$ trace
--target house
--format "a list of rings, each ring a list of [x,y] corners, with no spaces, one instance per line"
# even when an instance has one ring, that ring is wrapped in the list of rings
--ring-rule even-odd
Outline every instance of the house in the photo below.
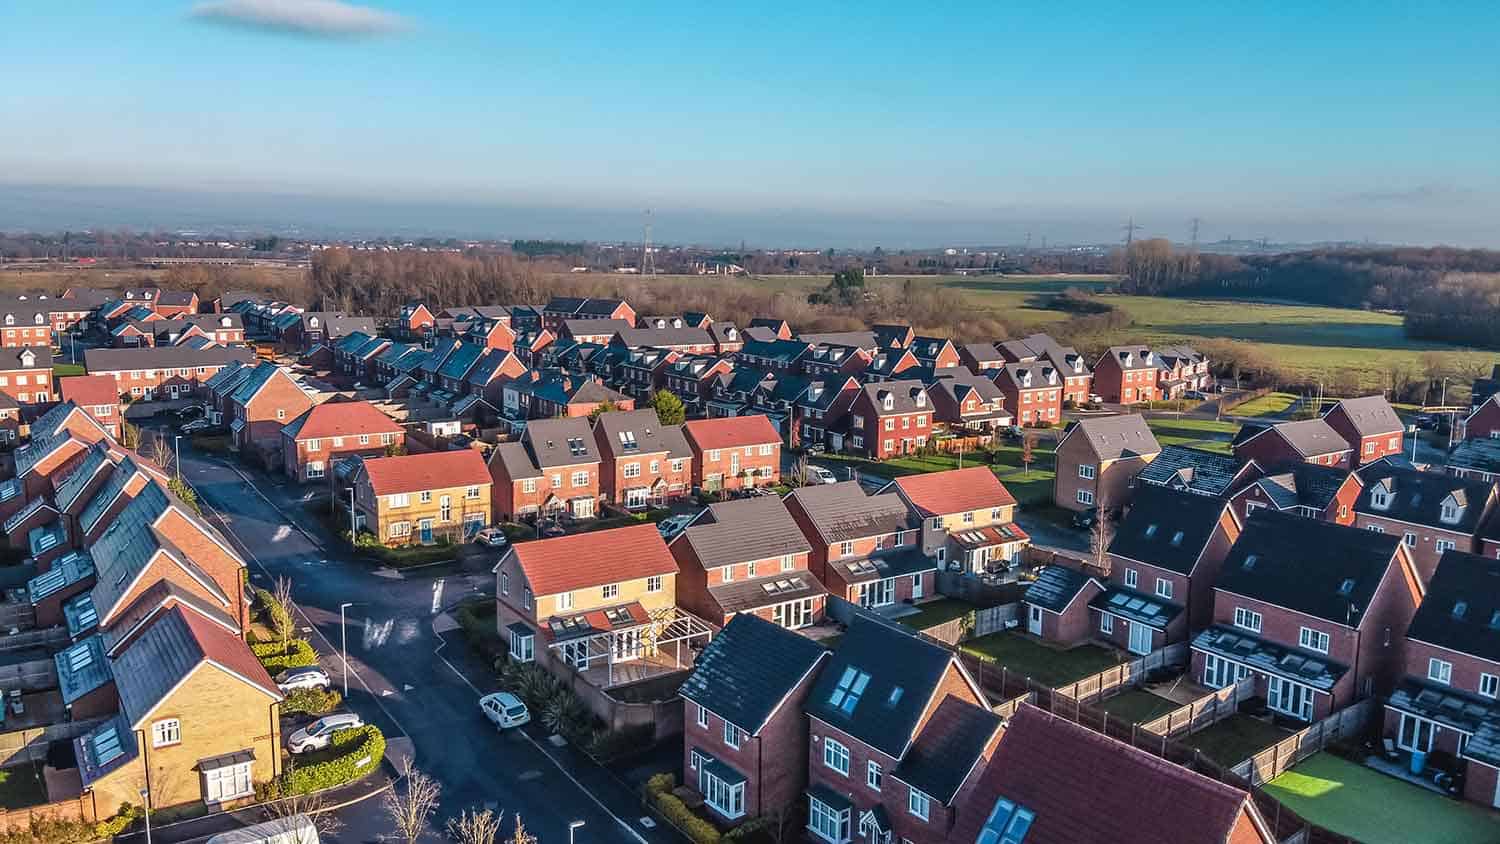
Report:
[[[792,631],[817,624],[823,619],[827,590],[809,570],[810,545],[780,499],[772,495],[711,504],[667,546],[678,563],[677,598],[678,605],[715,625],[725,625],[736,614],[754,615]]]
[[[1456,477],[1476,479],[1488,482],[1500,478],[1500,438],[1485,438],[1460,439],[1452,448],[1447,456],[1445,470]]]
[[[592,427],[598,453],[602,458],[600,470],[600,492],[607,503],[632,509],[660,506],[686,496],[692,488],[692,452],[680,426],[661,425],[654,409],[614,411],[599,414]]]
[[[1491,394],[1488,398],[1476,404],[1470,412],[1459,424],[1458,439],[1463,440],[1488,439],[1500,440],[1500,394]]]
[[[1500,578],[1500,561],[1450,549],[1443,555],[1407,631],[1402,676],[1385,702],[1383,734],[1403,753],[1447,754],[1462,775],[1464,798],[1489,808],[1500,806],[1500,695],[1500,594],[1493,586]]]
[[[412,302],[402,307],[392,328],[398,338],[407,341],[420,341],[435,330],[436,317],[424,303]]]
[[[1322,418],[1271,424],[1244,423],[1232,441],[1232,448],[1236,457],[1242,460],[1254,460],[1263,466],[1268,466],[1299,461],[1344,468],[1353,468],[1353,449],[1345,438]]]
[[[1136,491],[1129,509],[1108,542],[1108,580],[1102,593],[1089,601],[1093,626],[1099,637],[1133,654],[1145,655],[1187,638],[1213,621],[1214,591],[1224,559],[1241,533],[1241,523],[1227,501],[1161,487],[1142,487]]]
[[[311,409],[315,403],[285,369],[266,360],[254,366],[233,392],[228,395],[224,411],[230,420],[229,427],[231,436],[237,448],[246,453],[252,452],[271,453],[270,465],[280,462],[281,432],[283,427]]]
[[[561,418],[548,420],[534,420],[527,425],[520,440],[498,444],[491,455],[489,469],[493,484],[494,522],[564,513],[575,519],[592,518],[598,513],[600,460],[594,438],[587,421],[581,418]]]
[[[713,354],[722,356],[735,354],[743,348],[746,338],[733,323],[725,322],[715,322],[700,327],[704,328],[708,333],[714,344]]]
[[[683,402],[686,414],[691,418],[706,414],[706,404],[712,393],[712,383],[718,377],[730,373],[734,366],[729,359],[703,355],[680,355],[668,361],[664,371],[663,385]]]
[[[479,451],[465,449],[362,459],[353,474],[355,520],[385,545],[430,544],[440,541],[456,544],[469,541],[492,520],[491,475]]]
[[[822,379],[835,377],[841,375],[858,375],[864,372],[872,365],[873,355],[863,350],[852,346],[824,343],[813,345],[802,361],[802,371],[810,378]]]
[[[903,476],[894,480],[881,491],[895,493],[921,523],[920,551],[940,562],[948,561],[950,569],[973,574],[984,574],[992,562],[1001,565],[1019,563],[1022,550],[1029,542],[1029,536],[1013,521],[1017,501],[987,466],[967,468]]]
[[[1049,362],[1061,375],[1063,382],[1063,400],[1076,406],[1088,403],[1093,392],[1093,373],[1083,355],[1072,347],[1062,345],[1049,335],[1040,333],[1031,335],[1020,341],[1012,341],[1002,350],[1008,357],[1017,353],[1016,343],[1032,355],[1029,359],[1023,355],[1015,358],[1016,362],[1028,362],[1033,359]]]
[[[1471,408],[1477,408],[1486,402],[1493,396],[1500,392],[1500,363],[1492,367],[1491,374],[1487,377],[1474,378],[1471,384]]]
[[[1295,462],[1278,467],[1237,490],[1230,497],[1230,501],[1242,523],[1256,510],[1265,508],[1349,526],[1356,522],[1354,508],[1363,486],[1358,475],[1346,469],[1311,463]]]
[[[351,315],[341,311],[287,313],[277,322],[279,327],[285,320],[285,327],[280,333],[278,346],[285,351],[306,354],[319,345],[332,346],[335,342],[352,333],[359,332],[372,337],[378,333],[374,318]]]
[[[404,447],[405,429],[371,404],[363,401],[339,402],[316,404],[285,425],[281,431],[283,470],[290,477],[299,482],[324,478],[337,462],[350,457],[381,457],[390,449]]]
[[[707,491],[734,490],[777,483],[780,477],[781,437],[764,415],[745,416],[687,421],[681,428],[692,454],[692,485]]]
[[[868,365],[860,374],[863,381],[886,381],[893,380],[904,373],[908,379],[928,380],[920,378],[916,372],[925,368],[912,350],[899,348],[882,348],[873,354]]]
[[[46,404],[55,400],[52,366],[52,351],[50,346],[26,347],[0,347],[0,392],[9,396],[21,405]]]
[[[835,844],[856,840],[934,842],[950,841],[956,814],[955,798],[1001,739],[1001,719],[989,710],[984,695],[950,650],[891,623],[857,614],[818,677],[803,707],[810,721],[808,752],[808,829],[814,837]]]
[[[973,374],[993,379],[1003,367],[1007,360],[994,345],[985,343],[962,344],[957,347],[962,364],[968,368]]]
[[[922,553],[919,547],[921,522],[910,513],[904,501],[894,493],[867,495],[856,481],[801,487],[782,500],[811,546],[809,568],[830,593],[871,610],[906,602],[915,603],[935,595],[938,562]]]
[[[630,349],[616,346],[609,351],[620,356],[617,368],[618,375],[614,382],[621,391],[642,400],[648,399],[665,384],[665,373],[672,362],[679,356],[679,352],[664,349],[647,347]]]
[[[527,370],[513,351],[491,348],[487,348],[465,377],[464,391],[467,395],[478,397],[497,409],[503,402],[503,384],[521,377]]]
[[[783,373],[793,373],[800,370],[804,360],[810,354],[813,344],[802,340],[781,339],[761,340],[749,338],[734,356],[737,366],[756,368]]]
[[[822,380],[809,381],[797,403],[795,417],[800,420],[800,427],[790,441],[806,449],[816,446],[830,449],[836,452],[842,451],[844,435],[847,431],[845,416],[855,400],[862,392],[861,384],[852,376],[843,376]]]
[[[569,297],[555,296],[541,309],[542,327],[557,334],[564,320],[618,320],[626,323],[626,327],[634,326],[637,321],[637,312],[622,299]]]
[[[1080,511],[1093,507],[1115,511],[1125,504],[1134,478],[1161,453],[1161,448],[1142,416],[1131,414],[1086,419],[1070,424],[1057,446],[1055,461],[1054,503],[1059,507]]]
[[[222,368],[233,362],[254,363],[255,357],[251,350],[243,347],[211,347],[199,350],[186,346],[125,348],[91,348],[84,353],[87,374],[111,376],[115,379],[119,394],[142,400],[187,398],[198,394],[205,383]]]
[[[557,417],[587,417],[602,408],[613,408],[619,410],[634,410],[636,400],[607,387],[595,377],[571,375],[553,371],[543,373],[532,369],[529,376],[524,375],[502,385],[502,413],[509,419],[543,419]]]
[[[1243,462],[1232,456],[1208,450],[1176,445],[1167,445],[1162,447],[1157,457],[1141,470],[1135,480],[1138,485],[1165,487],[1211,497],[1226,497],[1232,492],[1243,488],[1262,473],[1261,467],[1253,460]]]
[[[559,332],[559,338],[580,343],[607,345],[622,331],[633,330],[631,324],[623,320],[603,318],[605,319],[568,319],[561,322]]]
[[[1157,385],[1160,399],[1180,399],[1186,392],[1206,389],[1210,382],[1207,358],[1190,346],[1176,345],[1157,350],[1156,357],[1159,365]]]
[[[64,402],[72,402],[90,416],[114,438],[118,438],[123,417],[119,409],[120,399],[114,379],[107,376],[97,375],[80,375],[61,378],[57,382],[59,399]]]
[[[785,319],[763,318],[751,318],[746,329],[758,329],[769,333],[773,339],[792,340],[793,334],[790,324]]]
[[[684,703],[684,753],[682,782],[702,795],[706,806],[726,823],[778,812],[801,800],[807,777],[808,722],[803,712],[809,691],[830,654],[818,643],[747,613],[733,616],[699,655],[693,670],[679,689]]]
[[[844,447],[876,460],[883,460],[894,456],[911,453],[925,446],[935,431],[932,421],[933,408],[922,382],[913,380],[894,380],[863,385],[855,397],[848,414],[849,434]]]
[[[922,366],[938,370],[961,366],[962,361],[957,348],[949,338],[923,336],[914,336],[908,347]]]
[[[51,492],[56,478],[60,478],[76,464],[92,444],[108,439],[108,432],[73,402],[63,402],[54,406],[32,423],[30,440],[13,451],[14,476],[0,488],[0,515],[8,516],[22,505]]]
[[[199,310],[199,299],[196,292],[190,291],[160,290],[152,306],[156,313],[164,318],[172,318],[184,315],[196,314]]]
[[[1075,844],[1094,842],[1117,844],[1221,844],[1275,844],[1278,840],[1248,793],[1024,702],[1007,722],[997,747],[972,788],[964,792],[956,824],[946,840],[987,844]]]
[[[1158,399],[1160,395],[1158,384],[1158,361],[1154,352],[1143,346],[1119,347],[1108,348],[1094,365],[1093,390],[1107,402],[1125,404],[1143,403]]]
[[[956,368],[941,371],[935,381],[928,386],[928,394],[933,406],[935,420],[944,424],[951,433],[990,436],[998,429],[1012,425],[1012,416],[1004,404],[1004,392],[989,378]]]
[[[1062,405],[1062,383],[1055,367],[1046,362],[1006,363],[995,377],[995,384],[1001,392],[1006,406],[1011,408],[1016,424],[1026,426],[1055,424],[1061,419]]]
[[[194,337],[203,337],[219,345],[228,345],[244,343],[244,329],[240,314],[186,314],[170,319],[161,319],[144,323],[143,328],[149,334],[151,345],[178,345]]]
[[[1208,688],[1221,688],[1250,677],[1254,694],[1265,699],[1270,710],[1301,722],[1317,721],[1356,701],[1389,690],[1402,665],[1402,650],[1407,627],[1422,597],[1421,581],[1398,537],[1265,510],[1251,516],[1224,562],[1215,588],[1213,625],[1193,638],[1191,675]]]
[[[0,392],[0,446],[14,443],[19,439],[21,422],[20,405],[17,401],[6,393]]]
[[[1449,474],[1421,471],[1383,460],[1357,470],[1363,488],[1354,506],[1356,527],[1400,537],[1423,583],[1431,578],[1441,557],[1449,548],[1472,553],[1481,550],[1479,537],[1482,527],[1496,507],[1495,483],[1459,478]]]
[[[41,298],[31,299],[24,297],[2,297],[0,301],[0,323],[4,324],[0,331],[0,348],[45,347],[50,349],[53,345],[53,331],[52,306],[49,301]]]
[[[632,349],[653,348],[691,354],[718,354],[723,352],[707,329],[690,327],[674,328],[636,328],[628,326],[618,331],[606,342]]]
[[[1345,440],[1354,454],[1353,461],[1356,465],[1364,465],[1388,456],[1401,456],[1404,424],[1382,395],[1373,395],[1365,397],[1342,399],[1323,416],[1323,420]]]
[[[389,339],[369,335],[362,331],[353,331],[332,344],[335,370],[357,382],[376,379],[375,359],[392,343]]]

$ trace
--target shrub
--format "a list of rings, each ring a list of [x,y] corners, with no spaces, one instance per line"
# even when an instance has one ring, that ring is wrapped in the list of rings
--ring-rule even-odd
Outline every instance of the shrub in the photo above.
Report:
[[[337,731],[332,736],[330,747],[339,752],[338,756],[324,761],[294,768],[286,775],[286,781],[281,787],[281,793],[288,796],[311,793],[352,782],[368,774],[380,765],[385,751],[386,741],[380,730],[371,724],[356,728]]]
[[[267,671],[273,675],[285,669],[317,665],[317,654],[309,642],[301,638],[294,638],[289,640],[285,649],[280,642],[255,643],[250,646],[253,652]]]
[[[647,799],[667,821],[676,827],[698,844],[718,844],[722,836],[713,825],[692,812],[683,801],[671,793],[676,783],[675,776],[669,773],[662,773],[649,778],[646,787]]]
[[[326,714],[340,705],[342,698],[339,692],[331,689],[297,689],[287,694],[281,706],[282,715],[302,713],[318,716]]]
[[[284,608],[275,598],[273,594],[264,588],[255,587],[254,592],[256,602],[264,616],[267,626],[279,636],[288,634],[294,630],[293,621]]]
[[[656,729],[655,724],[644,724],[613,731],[601,731],[595,735],[593,740],[587,749],[590,755],[600,761],[612,761],[647,748],[654,742]]]
[[[78,844],[112,838],[122,832],[141,816],[141,809],[123,802],[114,817],[94,823],[87,823],[75,820],[33,817],[29,825],[13,827],[0,834],[0,844]]]

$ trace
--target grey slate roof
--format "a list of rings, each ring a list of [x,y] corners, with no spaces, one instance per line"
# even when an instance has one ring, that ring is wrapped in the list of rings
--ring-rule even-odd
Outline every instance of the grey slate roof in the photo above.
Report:
[[[665,452],[670,458],[691,458],[691,451],[679,425],[662,425],[654,409],[644,408],[630,411],[614,411],[601,414],[595,420],[595,430],[601,432],[612,454],[618,458]]]
[[[911,575],[927,571],[935,571],[938,567],[937,562],[914,547],[907,546],[895,550],[882,552],[865,557],[854,557],[831,560],[828,564],[849,584],[862,583],[904,575]]]
[[[275,376],[280,370],[277,365],[268,361],[263,361],[256,364],[249,373],[238,385],[230,397],[231,401],[240,404],[245,404],[252,400],[258,391]]]
[[[189,606],[200,615],[213,619],[220,625],[230,630],[236,629],[238,623],[221,608],[214,605],[168,579],[160,579],[144,590],[123,615],[119,616],[108,628],[100,631],[106,652],[113,652],[141,621],[162,610],[162,605],[168,601]],[[90,598],[90,594],[86,593],[79,598]]]
[[[1295,506],[1306,506],[1320,511],[1327,508],[1350,475],[1350,470],[1311,463],[1294,463],[1284,469],[1262,477],[1254,483],[1281,509],[1289,509]]]
[[[1026,589],[1022,597],[1023,601],[1053,612],[1062,612],[1091,579],[1081,572],[1061,565],[1048,565]]]
[[[626,347],[665,347],[695,345],[711,345],[714,341],[706,329],[689,327],[677,328],[666,328],[625,328],[617,332],[617,339]]]
[[[853,617],[829,664],[823,669],[804,706],[807,713],[892,757],[901,759],[917,726],[925,706],[955,658],[945,647],[889,622],[860,613]]]
[[[1083,436],[1101,460],[1114,460],[1158,454],[1161,448],[1142,416],[1138,413],[1085,419],[1071,424],[1064,438]]]
[[[1148,564],[1156,565],[1184,575],[1190,575],[1199,557],[1214,534],[1220,518],[1228,504],[1223,500],[1155,486],[1142,486],[1136,490],[1127,514],[1118,526],[1108,549],[1110,553]]]
[[[1234,662],[1242,663],[1270,674],[1288,678],[1324,691],[1330,690],[1347,671],[1348,667],[1323,655],[1261,637],[1244,630],[1223,625],[1215,625],[1198,634],[1192,641],[1192,648],[1224,656]]]
[[[55,500],[59,511],[67,511],[75,504],[78,497],[86,488],[90,480],[109,463],[109,448],[106,441],[100,441],[89,448],[81,462],[64,478],[56,486]]]
[[[53,354],[50,346],[29,346],[25,347],[13,347],[0,349],[0,371],[25,370],[30,369],[47,370],[52,367]],[[28,353],[32,355],[32,364],[27,367],[22,357]]]
[[[600,460],[595,441],[586,419],[579,417],[529,421],[523,439],[536,466],[545,469],[553,467],[595,462]]]
[[[99,568],[97,581],[91,592],[100,615],[108,618],[135,579],[161,549],[170,552],[180,564],[227,603],[228,599],[218,588],[214,580],[199,568],[186,553],[176,548],[150,525],[172,503],[159,484],[153,481],[148,483],[121,511],[91,549]]]
[[[255,359],[254,352],[247,348],[239,346],[214,346],[199,350],[183,346],[164,346],[166,347],[112,348],[93,348],[85,351],[85,366],[89,373],[174,368],[190,368],[202,366],[219,366],[234,361],[252,363]]]
[[[53,658],[58,677],[59,687],[65,704],[73,703],[85,695],[105,685],[114,679],[109,660],[105,656],[102,640],[97,634],[82,640],[55,654]]]
[[[131,644],[115,657],[116,675],[122,713],[133,723],[137,723],[207,656],[201,648],[181,614],[181,609],[166,614],[149,625]]]
[[[1356,512],[1378,517],[1384,517],[1464,534],[1475,533],[1494,489],[1494,483],[1458,478],[1448,474],[1407,469],[1384,462],[1376,462],[1356,471],[1364,486],[1355,504]],[[1457,521],[1449,523],[1441,520],[1442,503],[1451,497],[1462,507]],[[1389,505],[1385,508],[1375,507],[1373,497],[1377,489],[1389,493]]]
[[[724,613],[740,613],[744,611],[826,594],[827,590],[815,576],[805,570],[783,573],[776,573],[752,579],[708,587],[709,593]]]
[[[142,471],[136,464],[133,458],[127,455],[118,463],[85,506],[79,518],[80,526],[85,534],[93,532],[101,518],[107,513],[110,506],[122,492],[129,479]]]
[[[1500,705],[1495,701],[1448,686],[1444,686],[1408,676],[1402,680],[1387,701],[1387,705],[1398,710],[1411,713],[1470,735],[1465,744],[1464,756],[1474,758],[1493,766],[1500,766]]]
[[[862,388],[873,404],[877,413],[913,413],[931,410],[932,406],[926,395],[926,389],[920,380],[894,380],[867,384]],[[888,395],[892,400],[892,410],[885,411],[884,402]]]
[[[954,697],[947,697],[938,705],[930,719],[906,755],[892,772],[892,776],[945,805],[952,802],[967,775],[991,738],[1002,725],[1002,719],[995,713]]]
[[[503,442],[496,445],[491,461],[499,460],[504,468],[508,477],[513,480],[541,477],[543,473],[541,469],[533,464],[525,445],[519,442]]]
[[[920,527],[898,495],[893,492],[868,496],[856,481],[845,481],[840,483],[801,487],[788,496],[797,502],[807,514],[825,541],[831,544]]]
[[[484,347],[474,344],[460,342],[443,361],[437,373],[441,376],[454,379],[463,379],[485,351]]]
[[[1323,418],[1340,408],[1361,437],[1368,437],[1402,432],[1405,428],[1400,418],[1382,395],[1372,395],[1363,397],[1341,399]]]
[[[1448,455],[1446,463],[1449,468],[1459,468],[1481,473],[1500,474],[1500,440],[1485,438],[1476,438],[1459,441]]]
[[[1205,450],[1177,445],[1162,446],[1159,455],[1136,476],[1139,483],[1182,489],[1202,495],[1221,496],[1230,492],[1232,483],[1243,465],[1233,456]]]
[[[812,548],[778,496],[762,496],[711,504],[697,520],[682,532],[682,539],[673,540],[687,542],[700,562],[707,568],[808,553]]]
[[[1408,638],[1500,663],[1500,560],[1449,548],[1443,555],[1427,587],[1423,600],[1408,628]]]
[[[631,324],[623,319],[567,319],[562,322],[562,333],[573,337],[596,336],[602,335],[612,337],[616,334],[628,330],[633,330]]]
[[[1338,623],[1358,626],[1396,552],[1400,537],[1262,509],[1253,513],[1223,563],[1217,588]]]
[[[1277,433],[1303,457],[1310,457],[1350,451],[1351,447],[1338,433],[1321,418],[1279,423],[1271,427]],[[1240,437],[1246,433],[1242,427],[1241,434],[1236,436],[1236,443],[1244,442]]]
[[[821,644],[747,613],[733,617],[703,649],[679,692],[685,698],[752,735],[760,730],[771,713],[826,653]]]

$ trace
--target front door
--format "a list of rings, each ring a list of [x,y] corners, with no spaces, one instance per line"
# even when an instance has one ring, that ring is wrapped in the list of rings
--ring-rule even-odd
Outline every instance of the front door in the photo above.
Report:
[[[1152,629],[1146,625],[1130,621],[1129,640],[1128,650],[1133,653],[1143,655],[1149,654],[1152,649]]]
[[[1036,605],[1029,605],[1028,631],[1034,635],[1042,635],[1042,608]]]
[[[924,598],[922,574],[914,574],[912,578],[911,598],[915,601]]]
[[[433,542],[433,521],[430,519],[422,519],[419,523],[420,541],[424,544],[429,544]]]

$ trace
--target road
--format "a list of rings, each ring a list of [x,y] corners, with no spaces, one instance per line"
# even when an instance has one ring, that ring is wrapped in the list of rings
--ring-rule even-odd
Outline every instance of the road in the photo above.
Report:
[[[674,835],[642,827],[640,802],[619,783],[570,754],[547,745],[539,728],[498,733],[479,717],[475,701],[481,692],[493,691],[492,672],[471,664],[461,636],[436,634],[433,624],[440,611],[475,593],[494,588],[488,572],[457,572],[421,577],[383,576],[366,564],[331,554],[312,524],[306,532],[287,520],[289,493],[260,479],[253,485],[230,466],[183,445],[182,470],[206,506],[205,513],[241,548],[255,584],[268,588],[277,576],[291,577],[304,628],[336,682],[340,675],[340,603],[348,602],[349,707],[393,736],[408,735],[415,748],[416,766],[442,783],[442,801],[434,832],[462,809],[485,806],[506,812],[506,833],[516,812],[543,842],[567,842],[569,821],[582,820],[575,842],[664,842],[681,840]],[[377,841],[388,830],[376,800],[345,811],[346,828],[335,836],[336,844]]]

